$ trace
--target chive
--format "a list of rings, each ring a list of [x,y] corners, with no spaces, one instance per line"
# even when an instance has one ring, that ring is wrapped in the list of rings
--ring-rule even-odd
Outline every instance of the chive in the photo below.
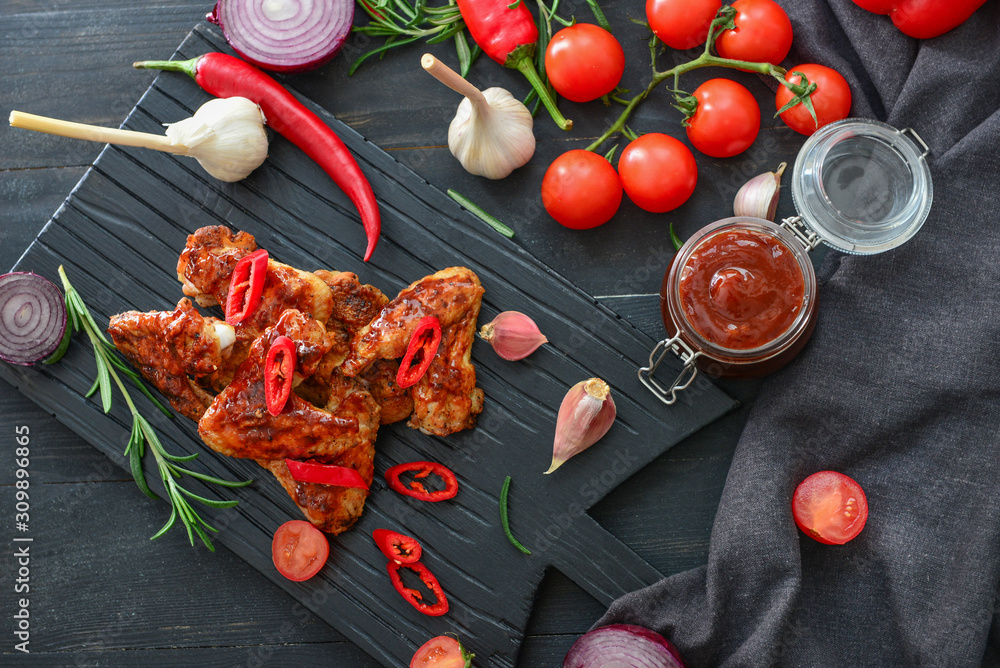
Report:
[[[508,474],[503,484],[500,496],[500,514],[502,526],[508,539],[518,550],[527,555],[531,555],[531,551],[518,541],[513,535],[509,526],[508,513],[508,499],[509,489],[511,482],[511,478]]]
[[[464,196],[452,189],[448,189],[447,194],[455,201],[485,222],[502,235],[508,238],[513,238],[514,231]]]

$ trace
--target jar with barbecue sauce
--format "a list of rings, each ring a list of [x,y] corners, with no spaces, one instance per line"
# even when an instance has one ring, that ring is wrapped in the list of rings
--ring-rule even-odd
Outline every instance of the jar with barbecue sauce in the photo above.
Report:
[[[805,346],[815,326],[818,302],[818,286],[809,253],[822,242],[845,253],[874,254],[893,249],[911,238],[923,224],[932,203],[932,185],[926,157],[930,150],[915,132],[864,119],[849,119],[825,126],[808,138],[797,156],[791,182],[793,200],[798,214],[777,224],[760,218],[736,217],[715,221],[695,233],[677,252],[661,281],[661,313],[669,338],[660,341],[650,355],[649,365],[639,370],[639,380],[666,404],[675,403],[678,392],[689,386],[700,370],[719,377],[749,378],[770,374],[790,362]],[[653,376],[658,367],[671,354],[680,359],[681,371],[668,387]]]

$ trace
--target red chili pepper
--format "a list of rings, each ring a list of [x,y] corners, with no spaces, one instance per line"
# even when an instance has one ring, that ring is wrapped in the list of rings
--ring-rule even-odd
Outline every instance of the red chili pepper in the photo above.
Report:
[[[406,601],[422,613],[429,616],[441,616],[448,612],[449,607],[447,599],[436,577],[421,563],[398,563],[394,561],[389,561],[387,567],[391,581],[394,587]],[[413,571],[419,576],[421,581],[436,598],[436,602],[428,605],[419,591],[405,586],[399,572],[403,567]]]
[[[412,334],[403,358],[398,368],[396,381],[400,388],[407,388],[417,383],[426,372],[438,349],[442,338],[442,332],[439,320],[434,316],[425,316],[418,323]]]
[[[353,468],[287,459],[286,463],[293,478],[299,482],[314,483],[353,488],[369,489],[358,471]]]
[[[418,562],[422,554],[422,546],[413,538],[385,529],[375,529],[372,534],[374,541],[385,556],[391,560],[403,564],[409,564]]]
[[[235,325],[241,322],[251,315],[259,305],[265,281],[268,264],[268,251],[259,249],[240,259],[234,268],[231,278],[225,309],[225,319],[228,324]]]
[[[281,413],[290,397],[297,354],[295,343],[289,338],[285,336],[278,336],[269,348],[265,364],[264,379],[265,399],[268,411],[275,416]]]
[[[223,98],[242,96],[261,106],[268,125],[301,149],[324,170],[352,201],[358,210],[367,236],[367,246],[364,259],[369,259],[378,241],[380,233],[380,215],[373,191],[355,159],[339,137],[315,114],[309,110],[278,82],[257,68],[237,58],[225,54],[213,52],[187,61],[143,61],[134,63],[134,67],[184,72],[190,76],[209,94]]]
[[[450,499],[457,495],[458,483],[456,476],[451,470],[439,463],[426,461],[417,461],[397,465],[390,468],[385,472],[385,477],[390,487],[397,492],[420,500],[434,502]],[[418,480],[411,481],[408,486],[401,480],[401,474],[415,471],[414,478],[419,479],[426,478],[431,474],[437,475],[445,484],[445,489],[437,491],[428,491],[422,483]]]
[[[529,81],[559,127],[565,130],[572,129],[572,121],[565,119],[558,109],[547,87],[541,81],[533,63],[539,35],[535,21],[524,0],[520,0],[512,5],[508,0],[458,0],[459,10],[474,40],[488,56],[501,65],[520,71]]]
[[[978,8],[984,4],[986,0],[854,0],[855,4],[871,12],[889,15],[897,28],[908,36],[923,39],[939,36],[965,22]]]

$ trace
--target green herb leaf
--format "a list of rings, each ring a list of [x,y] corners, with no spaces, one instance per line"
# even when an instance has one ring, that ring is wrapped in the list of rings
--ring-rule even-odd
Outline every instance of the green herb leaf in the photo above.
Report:
[[[680,249],[683,245],[684,242],[679,238],[674,229],[672,221],[669,226],[669,232],[671,241],[674,247],[675,251]]]
[[[447,194],[454,200],[469,211],[491,226],[495,230],[507,238],[513,238],[514,231],[464,196],[452,189],[448,189]]]
[[[509,541],[520,551],[525,554],[530,555],[531,551],[517,540],[513,535],[509,525],[508,512],[508,497],[511,481],[511,477],[507,475],[503,484],[499,499],[500,513],[502,527]]]

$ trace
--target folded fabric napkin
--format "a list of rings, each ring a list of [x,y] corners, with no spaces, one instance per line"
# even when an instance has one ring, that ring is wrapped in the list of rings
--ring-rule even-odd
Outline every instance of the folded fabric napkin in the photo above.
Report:
[[[676,643],[691,666],[1000,666],[997,592],[1000,573],[1000,1],[989,0],[967,23],[937,38],[920,41],[902,35],[887,18],[863,11],[850,0],[780,0],[793,22],[795,42],[787,64],[818,62],[844,73],[853,91],[853,114],[915,129],[929,145],[935,201],[922,231],[902,247],[876,256],[850,256],[830,251],[820,271],[819,319],[813,338],[799,358],[764,384],[735,454],[713,529],[708,566],[679,574],[617,600],[597,625],[626,621],[654,628]],[[796,486],[809,474],[830,468],[858,480],[867,494],[871,514],[861,535],[844,546],[823,546],[796,530],[789,501]]]

